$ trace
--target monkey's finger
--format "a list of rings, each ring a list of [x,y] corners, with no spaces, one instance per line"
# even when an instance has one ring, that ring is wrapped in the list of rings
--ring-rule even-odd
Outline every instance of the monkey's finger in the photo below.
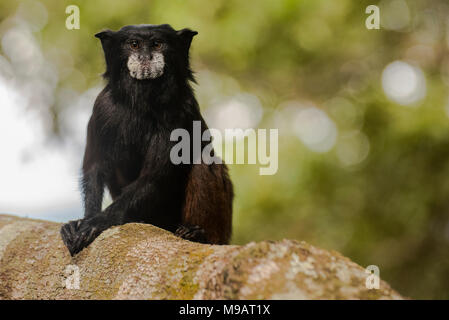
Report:
[[[76,239],[73,244],[73,249],[75,254],[79,252],[85,247],[84,242],[84,240],[86,236],[84,232],[80,234],[79,233]]]
[[[62,238],[68,237],[68,232],[66,228],[66,225],[63,225],[60,229],[60,233]]]
[[[70,231],[72,234],[76,234],[77,230],[76,225],[77,221],[71,221],[68,223],[69,229],[70,227]]]
[[[61,237],[65,245],[68,246],[72,241],[72,234],[69,229],[65,224],[60,230]]]
[[[88,246],[96,237],[97,228],[93,227],[86,229],[83,231],[81,233],[75,244],[75,247],[79,248],[79,250],[80,252],[83,248]]]
[[[97,229],[94,227],[92,227],[86,239],[88,242],[89,245],[96,237],[96,233]]]
[[[69,247],[68,248],[68,249],[70,253],[70,254],[72,257],[77,253],[76,249],[72,246],[71,246]]]
[[[74,254],[73,242],[69,239],[65,239],[65,241],[63,237],[63,241],[68,250],[72,257]]]

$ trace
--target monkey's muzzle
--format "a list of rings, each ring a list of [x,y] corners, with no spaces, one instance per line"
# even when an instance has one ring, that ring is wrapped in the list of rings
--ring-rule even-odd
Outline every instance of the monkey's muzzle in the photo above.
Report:
[[[150,55],[142,55],[135,53],[131,55],[128,59],[127,66],[131,77],[139,80],[150,79],[154,79],[161,76],[163,74],[165,65],[163,53],[157,52]]]

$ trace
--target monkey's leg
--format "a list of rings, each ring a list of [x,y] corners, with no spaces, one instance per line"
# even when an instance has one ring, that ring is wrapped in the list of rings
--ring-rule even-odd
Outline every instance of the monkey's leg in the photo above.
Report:
[[[203,164],[193,165],[191,170],[186,189],[185,204],[184,203],[182,224],[175,233],[181,237],[191,241],[204,242],[203,237],[206,237],[206,243],[217,244],[228,244],[230,239],[232,230],[232,215],[233,187],[228,175],[228,171],[225,164]]]

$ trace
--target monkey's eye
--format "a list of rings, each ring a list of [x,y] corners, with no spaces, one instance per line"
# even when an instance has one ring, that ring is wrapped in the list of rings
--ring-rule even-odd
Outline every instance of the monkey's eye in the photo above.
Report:
[[[156,40],[156,41],[153,42],[153,48],[156,49],[160,49],[162,46],[162,42]]]
[[[138,40],[132,40],[129,42],[129,46],[133,49],[138,49],[140,46],[140,44]]]

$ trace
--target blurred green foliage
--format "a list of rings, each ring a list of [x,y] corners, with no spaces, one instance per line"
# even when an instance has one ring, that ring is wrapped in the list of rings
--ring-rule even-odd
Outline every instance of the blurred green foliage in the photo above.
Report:
[[[346,166],[338,156],[339,137],[336,146],[327,152],[317,153],[307,148],[289,129],[287,124],[279,126],[279,170],[275,176],[258,176],[258,165],[230,165],[236,193],[233,243],[238,244],[266,239],[294,238],[341,252],[363,266],[374,264],[380,267],[381,276],[402,294],[414,298],[449,298],[449,119],[446,113],[448,94],[447,72],[449,28],[449,7],[444,0],[406,2],[410,16],[410,22],[400,30],[387,29],[369,30],[365,28],[366,5],[381,4],[381,11],[388,3],[376,1],[323,0],[185,1],[111,1],[41,0],[48,12],[48,21],[42,29],[34,32],[45,53],[55,47],[64,50],[71,55],[73,70],[60,80],[59,87],[71,87],[81,92],[99,83],[104,67],[101,47],[94,34],[104,28],[117,29],[128,24],[153,23],[168,23],[177,29],[189,27],[199,32],[192,46],[192,64],[195,71],[207,70],[223,82],[212,89],[207,77],[198,76],[199,84],[195,86],[201,106],[205,111],[214,94],[233,95],[237,90],[258,96],[264,109],[264,116],[258,127],[272,129],[274,117],[286,101],[310,101],[328,114],[335,123],[340,137],[349,132],[362,132],[369,142],[369,153],[362,162]],[[414,107],[401,106],[389,100],[383,92],[381,79],[384,68],[394,60],[411,60],[423,71],[426,81],[426,96]],[[81,12],[81,30],[66,30],[65,25],[65,7],[71,4],[79,5]],[[2,1],[0,5],[1,31],[6,29],[20,2]],[[426,55],[415,54],[409,49],[417,47],[431,53]]]

